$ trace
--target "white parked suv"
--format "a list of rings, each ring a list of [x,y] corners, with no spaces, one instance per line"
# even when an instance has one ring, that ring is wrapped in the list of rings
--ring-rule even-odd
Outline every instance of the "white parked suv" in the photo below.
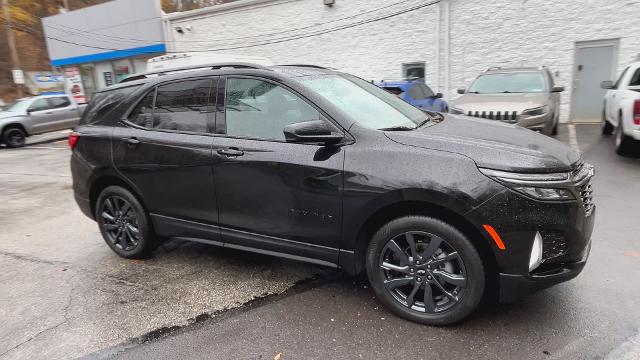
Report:
[[[632,155],[640,153],[640,62],[636,62],[626,67],[614,84],[612,81],[603,81],[601,87],[608,90],[604,99],[604,106],[602,116],[602,133],[606,135],[612,134],[615,129],[615,142],[616,152],[620,155]]]

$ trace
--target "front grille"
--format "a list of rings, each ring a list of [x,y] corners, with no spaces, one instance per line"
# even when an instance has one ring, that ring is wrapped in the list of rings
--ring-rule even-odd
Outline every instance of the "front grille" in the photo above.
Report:
[[[586,165],[583,163],[573,172],[571,177],[575,184],[576,189],[577,194],[578,193],[585,211],[586,216],[590,216],[592,212],[594,207],[593,196],[593,190],[591,182],[591,179],[594,173],[592,165]]]
[[[469,116],[482,118],[502,121],[509,122],[517,122],[517,112],[515,111],[475,111],[469,111],[467,115]]]
[[[592,195],[593,192],[591,182],[590,180],[583,185],[578,188],[580,192],[580,196],[585,210],[586,215],[589,216],[591,213],[593,209],[594,205]]]
[[[543,241],[543,248],[542,261],[546,264],[559,262],[564,261],[569,249],[569,246],[565,237],[561,232],[545,230],[541,230],[540,233],[542,237]]]

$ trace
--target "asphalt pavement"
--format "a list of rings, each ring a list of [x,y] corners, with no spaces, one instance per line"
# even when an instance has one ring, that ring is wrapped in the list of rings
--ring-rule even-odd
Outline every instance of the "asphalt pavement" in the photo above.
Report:
[[[89,358],[157,359],[176,358],[201,359],[370,359],[386,358],[429,359],[459,358],[464,359],[640,359],[640,220],[640,159],[619,158],[613,151],[613,138],[599,136],[597,126],[575,126],[575,132],[563,128],[557,139],[578,145],[586,160],[597,166],[594,184],[597,210],[591,257],[580,277],[527,297],[516,303],[487,306],[459,325],[441,328],[428,327],[399,319],[380,306],[365,280],[310,265],[193,244],[170,243],[146,261],[129,261],[118,258],[103,244],[94,222],[82,216],[71,198],[67,150],[55,148],[55,144],[38,149],[0,150],[0,265],[0,322],[0,359],[27,358],[66,358],[82,356]]]

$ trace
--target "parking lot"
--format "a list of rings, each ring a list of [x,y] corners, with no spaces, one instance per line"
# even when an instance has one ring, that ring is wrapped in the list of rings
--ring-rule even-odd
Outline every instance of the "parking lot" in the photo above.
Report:
[[[575,126],[577,136],[563,127],[558,139],[579,147],[586,160],[596,165],[595,194],[597,213],[591,256],[583,273],[576,279],[541,292],[514,304],[489,306],[461,324],[446,328],[425,327],[395,317],[377,303],[365,281],[317,266],[190,243],[169,242],[157,250],[149,261],[132,261],[119,258],[104,244],[96,224],[81,214],[73,199],[68,163],[69,151],[63,142],[40,143],[14,150],[0,148],[0,284],[0,316],[4,322],[0,328],[0,358],[136,358],[272,358],[280,352],[283,359],[320,358],[465,358],[471,354],[478,359],[504,358],[539,359],[638,359],[640,355],[640,285],[636,278],[640,271],[640,160],[616,156],[611,137],[602,137],[597,126]]]

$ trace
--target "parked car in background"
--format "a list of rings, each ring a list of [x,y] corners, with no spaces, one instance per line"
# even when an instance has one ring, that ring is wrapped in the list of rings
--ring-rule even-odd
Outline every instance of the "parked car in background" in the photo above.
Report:
[[[148,75],[96,92],[79,126],[69,136],[74,195],[82,213],[95,220],[108,247],[124,258],[147,257],[162,239],[174,238],[300,260],[343,269],[353,275],[366,272],[378,299],[400,317],[427,324],[444,325],[459,321],[474,311],[485,295],[507,301],[577,276],[587,263],[595,214],[590,183],[594,168],[582,160],[579,153],[551,138],[511,125],[487,120],[423,111],[370,83],[351,75],[315,66],[267,66],[242,64],[222,64],[203,70],[159,76]]]
[[[20,147],[24,145],[27,137],[48,132],[74,128],[77,125],[84,111],[86,104],[78,104],[71,96],[63,94],[58,94],[54,95],[44,95],[19,99],[4,111],[0,113],[0,141],[10,147]]]
[[[600,87],[608,90],[605,95],[602,116],[602,133],[606,135],[612,134],[615,130],[615,148],[617,153],[621,155],[634,155],[640,153],[640,62],[636,62],[626,67],[614,84],[612,81],[604,81]]]
[[[462,88],[458,89],[458,93],[463,95],[451,103],[451,113],[484,118],[514,124],[531,129],[538,130],[547,135],[556,135],[558,126],[560,110],[560,93],[564,91],[564,87],[555,85],[552,74],[546,67],[532,68],[498,68],[489,68],[477,77],[468,89]]]
[[[419,79],[414,80],[398,81],[383,81],[377,84],[376,85],[397,96],[414,106],[421,109],[440,112],[448,112],[449,108],[447,102],[443,99],[441,93],[434,93],[432,89],[425,84],[423,80]]]

